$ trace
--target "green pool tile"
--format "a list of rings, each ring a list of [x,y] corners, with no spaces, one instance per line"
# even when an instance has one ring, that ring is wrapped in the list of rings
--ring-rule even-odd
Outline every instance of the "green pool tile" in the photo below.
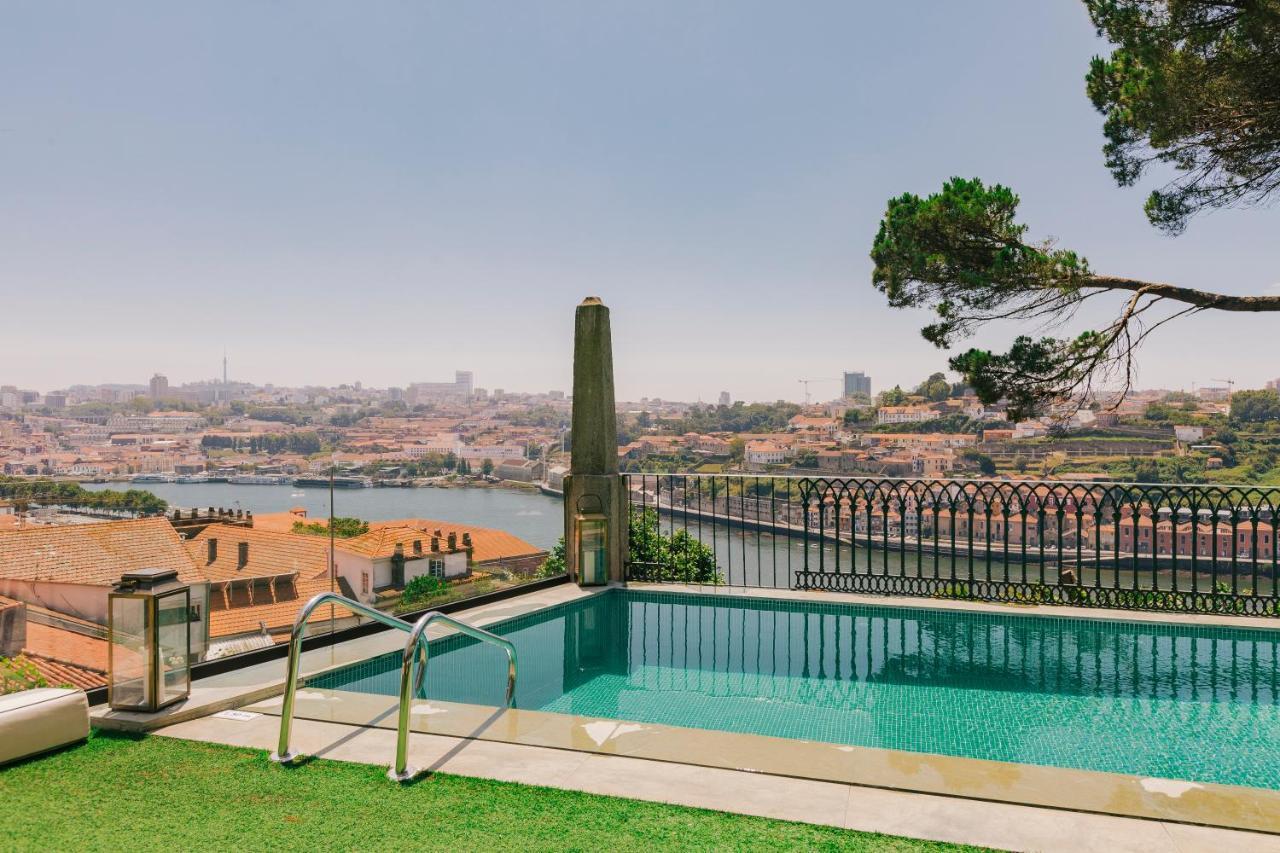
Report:
[[[516,643],[520,660],[517,707],[853,745],[1280,789],[1280,633],[1235,628],[792,601],[653,591],[611,590],[601,595],[527,614],[490,627]],[[492,647],[456,635],[433,643],[426,697],[499,706],[505,683],[505,655]],[[398,688],[399,652],[338,670],[308,682],[315,686],[393,695]]]

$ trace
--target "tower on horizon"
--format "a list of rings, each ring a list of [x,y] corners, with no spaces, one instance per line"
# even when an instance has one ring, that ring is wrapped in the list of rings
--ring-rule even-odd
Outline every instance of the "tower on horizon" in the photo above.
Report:
[[[169,396],[169,383],[167,377],[156,372],[150,380],[149,385],[149,392],[150,398],[153,402],[157,402]]]
[[[215,388],[214,400],[215,404],[221,404],[229,402],[228,385],[228,362],[226,349],[224,346],[224,352],[222,360],[222,378],[221,385]]]
[[[847,398],[857,396],[871,397],[871,378],[860,371],[851,372],[846,370],[843,374],[843,396]]]

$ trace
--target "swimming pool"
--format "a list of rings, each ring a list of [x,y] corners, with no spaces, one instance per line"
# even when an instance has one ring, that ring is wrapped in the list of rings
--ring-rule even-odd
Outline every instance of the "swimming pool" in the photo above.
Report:
[[[703,594],[615,589],[485,627],[514,641],[521,657],[515,705],[519,708],[878,748],[1280,789],[1280,631],[797,601]],[[501,706],[505,681],[505,655],[460,635],[433,641],[426,698]],[[394,696],[398,690],[399,652],[310,678],[308,686]]]

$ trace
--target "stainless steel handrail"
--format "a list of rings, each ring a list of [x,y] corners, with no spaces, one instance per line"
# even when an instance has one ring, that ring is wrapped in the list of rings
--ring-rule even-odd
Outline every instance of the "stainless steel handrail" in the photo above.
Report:
[[[429,646],[423,642],[427,626],[436,621],[442,621],[450,625],[463,634],[478,640],[496,645],[506,651],[508,658],[508,675],[506,703],[509,708],[513,703],[517,672],[516,648],[510,641],[482,629],[466,624],[439,611],[432,611],[424,615],[415,623],[403,653],[400,686],[399,713],[395,762],[388,771],[388,777],[394,781],[403,782],[413,779],[420,771],[407,766],[407,750],[410,718],[413,695],[417,688],[412,677],[414,660],[420,659],[418,685],[422,681],[429,659]]]
[[[285,690],[281,712],[281,726],[277,750],[268,757],[275,763],[289,763],[296,760],[301,754],[290,751],[290,735],[300,666],[301,648],[308,619],[316,608],[327,602],[338,603],[350,610],[360,613],[386,625],[412,633],[415,627],[406,621],[382,612],[370,606],[333,592],[325,592],[316,595],[303,607],[295,621],[291,634]],[[425,638],[419,640],[424,661],[428,650]]]

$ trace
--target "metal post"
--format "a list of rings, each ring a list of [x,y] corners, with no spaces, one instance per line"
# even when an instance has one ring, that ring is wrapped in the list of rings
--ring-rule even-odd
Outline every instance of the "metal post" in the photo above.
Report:
[[[322,592],[310,599],[297,616],[290,636],[286,678],[281,711],[281,725],[277,748],[269,757],[273,762],[288,764],[297,759],[300,754],[290,749],[290,738],[294,707],[299,676],[301,651],[307,623],[312,613],[326,602],[336,602],[353,611],[361,613],[387,626],[411,633],[413,626],[403,620],[384,613],[368,605],[331,592]]]
[[[329,486],[330,509],[329,514],[329,571],[330,593],[336,593],[336,540],[335,520],[336,516],[335,503],[334,480],[336,464],[336,459],[331,459]],[[336,608],[331,604],[330,609],[330,635],[336,631]]]
[[[435,621],[443,621],[467,636],[501,647],[508,656],[508,674],[506,696],[506,707],[513,707],[517,672],[517,659],[515,646],[509,640],[457,620],[439,611],[432,611],[420,617],[413,627],[403,651],[399,695],[396,754],[394,763],[388,770],[388,778],[397,782],[411,781],[421,771],[407,765],[408,738],[413,696],[424,680],[430,652],[425,630]],[[417,680],[413,678],[415,660],[419,664]]]

